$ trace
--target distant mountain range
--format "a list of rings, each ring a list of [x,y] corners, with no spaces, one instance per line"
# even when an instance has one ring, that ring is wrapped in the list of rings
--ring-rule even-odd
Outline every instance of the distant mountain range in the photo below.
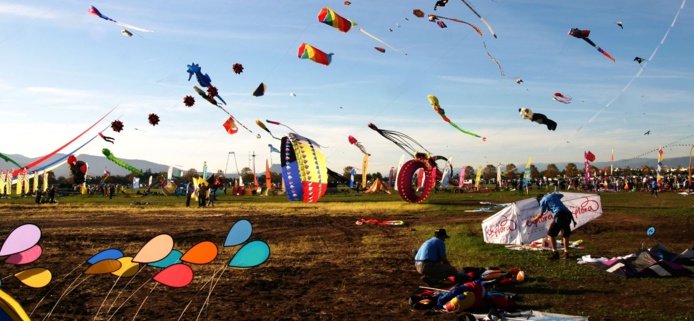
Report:
[[[89,173],[95,176],[102,176],[104,169],[108,169],[112,175],[125,176],[131,174],[128,170],[115,164],[103,156],[95,156],[94,155],[80,155],[79,160],[85,161],[89,166]],[[124,162],[144,172],[149,170],[153,173],[166,172],[170,166],[143,160],[133,159],[120,159]],[[657,166],[657,159],[640,158],[636,158],[625,161],[615,161],[613,165],[616,168],[624,168],[628,166],[632,168],[641,168],[644,164],[655,169]],[[689,157],[676,157],[674,158],[665,158],[663,164],[668,168],[676,168],[680,166],[687,169],[689,165]],[[5,154],[11,159],[22,165],[29,164],[39,159],[39,157],[31,158],[16,154]],[[67,178],[70,174],[67,165],[63,164],[53,170],[57,177],[62,176]],[[0,159],[0,170],[17,169],[15,165],[10,162],[6,162]],[[57,154],[35,167],[35,169],[50,163],[66,155],[62,154]],[[609,167],[611,162],[594,162],[592,165],[599,168]],[[538,170],[542,171],[546,169],[549,163],[533,163]],[[564,169],[569,162],[558,162],[554,163],[560,171]],[[271,172],[280,172],[282,167],[278,164],[273,164],[271,168]],[[525,161],[514,164],[520,173],[525,166]],[[573,162],[578,168],[583,168],[583,161]],[[185,172],[189,168],[177,168],[173,169]],[[459,168],[453,171],[459,173]],[[235,174],[227,173],[231,176],[235,176]],[[177,172],[175,171],[173,175],[177,176]],[[388,175],[385,172],[381,175]]]

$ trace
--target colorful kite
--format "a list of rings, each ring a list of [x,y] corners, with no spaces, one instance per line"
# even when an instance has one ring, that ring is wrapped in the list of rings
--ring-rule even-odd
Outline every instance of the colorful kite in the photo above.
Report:
[[[558,93],[555,93],[552,99],[559,102],[566,104],[568,104],[571,102],[572,98],[571,96],[566,95],[556,92]]]
[[[339,30],[344,33],[348,32],[352,26],[357,25],[352,21],[344,18],[336,13],[330,8],[324,7],[319,12],[317,17],[318,21],[333,27]]]
[[[640,65],[643,61],[647,61],[646,60],[645,58],[635,57],[633,61],[637,61]]]
[[[234,63],[232,66],[233,70],[236,74],[240,74],[242,73],[244,68],[242,64],[238,63]]]
[[[123,122],[119,120],[116,120],[111,123],[111,127],[114,132],[120,132],[123,130],[124,126]]]
[[[258,97],[263,96],[267,87],[264,83],[261,82],[259,86],[256,88],[252,94],[253,96]]]
[[[486,20],[474,10],[474,9],[466,0],[462,0],[463,3],[480,19],[487,27],[491,33],[494,37],[495,38],[497,38],[497,36],[492,28]]]
[[[286,193],[290,201],[317,202],[325,193],[327,189],[328,178],[327,167],[323,153],[320,151],[320,147],[316,142],[312,140],[294,133],[290,133],[286,136],[282,137],[281,144],[285,153],[281,159],[283,181],[286,188]]]
[[[188,67],[187,71],[189,74],[188,82],[194,74],[198,82],[202,87],[209,88],[214,88],[211,83],[211,77],[207,74],[203,74],[199,65],[194,63],[186,66]],[[226,103],[217,93],[215,87],[214,94],[209,97],[217,97],[222,103],[226,105]]]
[[[424,16],[424,12],[422,10],[418,9],[414,9],[413,12],[414,15],[419,18],[423,18]]]
[[[437,15],[429,14],[428,17],[429,21],[433,22],[437,22],[438,19],[444,19],[464,24],[468,25],[474,29],[480,36],[484,36],[481,30],[477,27],[472,24],[469,23],[462,20],[457,19],[453,18],[449,18]]]
[[[351,2],[347,1],[344,1],[344,5],[347,6],[351,5]]]
[[[371,155],[367,152],[366,152],[365,148],[357,139],[350,135],[348,137],[350,144],[354,145],[360,149],[360,151],[366,155],[370,156]]]
[[[234,121],[234,120],[233,116],[230,116],[223,124],[223,126],[228,134],[232,135],[238,132],[238,129]]]
[[[374,48],[382,53],[385,53],[386,50],[382,47],[374,47]]]
[[[152,113],[148,115],[148,120],[151,125],[156,126],[159,122],[160,121],[159,116],[153,113]]]
[[[124,36],[131,37],[132,37],[133,34],[131,34],[133,33],[125,29],[122,29],[121,32]]]
[[[577,28],[571,28],[568,34],[576,38],[582,39],[594,47],[601,53],[614,62],[615,62],[615,59],[605,51],[594,43],[588,37],[590,34],[590,30],[581,30]]]
[[[441,116],[443,120],[447,122],[452,126],[462,132],[469,135],[474,136],[472,137],[482,138],[483,141],[486,141],[486,137],[481,137],[481,136],[471,132],[464,130],[454,123],[445,115],[445,113],[444,109],[440,107],[439,102],[437,97],[433,95],[429,95],[427,96],[434,110]]]
[[[393,50],[405,54],[403,55],[407,55],[407,53],[405,53],[393,47],[387,43],[380,39],[372,35],[363,29],[359,27],[359,31],[377,41],[385,45]]]
[[[119,22],[108,17],[102,14],[98,9],[91,5],[87,12],[91,14],[95,15],[105,20],[113,22],[117,24],[118,25],[143,32],[152,32],[154,31],[140,28],[123,23]]]
[[[326,54],[326,53],[306,43],[302,43],[299,48],[297,56],[301,59],[309,59],[315,62],[328,66],[331,62],[332,57],[333,53]]]
[[[255,120],[256,124],[271,135],[271,137],[276,138],[274,139],[280,140],[280,138],[275,137],[271,132],[265,125],[262,121],[258,120]]]
[[[111,153],[109,149],[104,148],[103,150],[102,148],[102,152],[107,158],[108,159],[112,161],[118,165],[129,170],[134,173],[138,174],[139,175],[143,175],[143,173],[134,167],[123,162],[117,158]]]
[[[436,21],[436,24],[441,28],[447,28],[447,26],[444,22],[439,20],[440,21]]]

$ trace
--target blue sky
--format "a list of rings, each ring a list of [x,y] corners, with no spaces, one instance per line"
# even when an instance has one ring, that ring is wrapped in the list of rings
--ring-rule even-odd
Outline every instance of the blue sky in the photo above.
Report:
[[[499,35],[495,40],[481,21],[459,0],[433,11],[435,1],[354,1],[347,7],[340,1],[105,1],[88,2],[67,0],[55,2],[29,1],[0,3],[0,71],[0,114],[3,136],[0,153],[40,157],[65,144],[115,106],[113,113],[74,144],[79,145],[116,118],[126,125],[120,134],[107,130],[105,135],[116,137],[115,145],[98,140],[85,153],[98,156],[105,146],[118,158],[139,159],[201,170],[205,160],[211,170],[228,168],[232,173],[234,155],[240,168],[250,164],[249,154],[255,152],[257,168],[271,155],[267,144],[280,145],[254,123],[255,119],[279,121],[321,144],[330,168],[339,172],[345,166],[361,167],[362,153],[347,141],[348,134],[357,138],[372,155],[368,171],[386,173],[405,152],[367,127],[368,122],[410,135],[434,154],[454,157],[453,166],[515,163],[520,168],[531,155],[535,163],[582,162],[583,151],[591,150],[599,161],[608,161],[613,148],[617,165],[638,165],[623,161],[668,144],[693,144],[694,65],[690,56],[694,49],[694,13],[686,5],[666,39],[639,77],[635,56],[650,58],[668,30],[682,2],[678,0],[650,1],[524,1],[476,0],[471,3]],[[221,128],[228,115],[194,94],[195,77],[188,82],[187,64],[198,63],[228,104],[225,108],[251,130],[229,135]],[[329,7],[358,25],[346,34],[317,21],[320,8]],[[334,55],[330,67],[297,58],[297,50],[302,41]],[[413,9],[468,21],[483,30],[483,38],[466,25],[448,21],[445,29],[412,14]],[[86,13],[91,4],[113,19],[155,32],[125,37],[120,32],[123,27]],[[429,93],[437,96],[448,117],[462,128],[488,138],[486,142],[458,131],[441,120],[427,101]],[[546,115],[558,123],[556,132],[519,117],[521,106]],[[590,39],[617,59],[614,63],[583,41],[566,35],[571,27],[591,30]],[[372,47],[383,45],[359,32],[358,26],[408,55],[389,49],[383,54]],[[666,147],[664,158],[689,155],[689,146]],[[483,41],[508,76],[523,78],[522,85],[503,76],[484,50]],[[569,105],[551,99],[555,91],[574,97]],[[261,81],[268,86],[265,96],[254,98],[251,94]],[[156,128],[146,122],[148,113],[157,113],[162,120]],[[196,105],[190,109],[181,102],[185,95],[196,96]],[[277,137],[287,129],[267,124]],[[243,74],[232,72],[233,63],[243,64]],[[275,153],[271,162],[279,163],[279,155]]]

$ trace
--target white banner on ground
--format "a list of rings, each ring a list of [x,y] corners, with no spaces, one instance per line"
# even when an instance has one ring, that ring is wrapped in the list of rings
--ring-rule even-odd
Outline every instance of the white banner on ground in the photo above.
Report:
[[[504,244],[513,244],[524,245],[546,236],[549,227],[554,218],[551,212],[547,211],[541,219],[534,223],[529,221],[539,213],[539,205],[535,198],[530,198],[513,203],[482,222],[483,235],[485,243]],[[572,213],[577,225],[570,224],[573,230],[602,215],[602,209],[600,195],[594,194],[572,193],[563,193],[562,201]]]

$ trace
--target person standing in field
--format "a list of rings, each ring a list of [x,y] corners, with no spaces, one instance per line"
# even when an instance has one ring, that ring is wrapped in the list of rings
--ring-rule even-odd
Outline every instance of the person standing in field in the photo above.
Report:
[[[550,210],[554,216],[553,222],[551,224],[547,233],[553,253],[547,258],[550,260],[556,260],[560,258],[565,259],[569,259],[569,254],[568,250],[569,246],[569,240],[571,233],[571,222],[573,221],[575,227],[576,223],[570,210],[565,206],[561,200],[564,194],[556,193],[552,193],[545,195],[541,194],[537,195],[536,199],[540,206],[539,213],[531,220],[532,224],[539,220],[547,210]],[[556,242],[556,238],[561,230],[562,234],[563,244],[564,249],[564,253],[560,256],[557,251]]]

